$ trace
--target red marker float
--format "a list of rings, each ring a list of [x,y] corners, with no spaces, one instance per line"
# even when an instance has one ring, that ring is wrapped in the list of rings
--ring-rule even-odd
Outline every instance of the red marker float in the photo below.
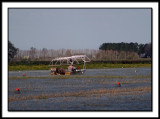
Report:
[[[120,82],[117,82],[117,86],[120,87],[121,86]]]
[[[24,72],[23,76],[25,77],[26,75]]]
[[[16,91],[20,91],[19,88],[16,88]]]
[[[16,88],[16,94],[20,94],[20,89],[18,88]]]

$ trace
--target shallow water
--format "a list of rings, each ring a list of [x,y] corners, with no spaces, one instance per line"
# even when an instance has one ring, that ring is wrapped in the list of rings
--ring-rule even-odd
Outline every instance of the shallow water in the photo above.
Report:
[[[130,76],[141,75],[145,76],[147,75],[151,75],[151,68],[107,68],[105,69],[87,69],[83,75],[94,76],[101,76],[103,75],[114,76],[112,75],[117,76]],[[26,74],[26,76],[48,76],[50,75],[50,71],[48,70],[34,70],[32,71],[9,71],[9,76],[23,76],[23,74]]]
[[[74,111],[93,110],[105,110],[103,111],[112,110],[130,111],[135,110],[146,110],[151,111],[152,108],[151,103],[152,102],[151,97],[151,91],[147,92],[146,91],[142,92],[140,96],[137,92],[129,92],[124,94],[124,92],[116,94],[108,93],[99,94],[99,93],[83,95],[75,96],[74,95],[70,96],[65,96],[62,94],[68,93],[85,92],[94,90],[125,89],[127,90],[136,88],[151,87],[151,68],[115,68],[111,69],[107,68],[108,69],[89,69],[82,75],[87,76],[124,76],[124,78],[93,78],[82,78],[60,79],[36,79],[38,78],[32,79],[9,79],[9,98],[14,98],[12,97],[20,98],[34,96],[39,96],[47,94],[52,94],[50,95],[59,94],[62,96],[56,97],[52,97],[44,99],[32,99],[13,101],[9,102],[9,110],[39,110],[56,110],[60,111],[63,110],[67,111],[70,110]],[[39,71],[10,71],[8,76],[22,76],[25,72],[26,76],[49,76],[49,70]],[[20,94],[17,94],[15,90],[18,87],[20,90]],[[121,83],[121,87],[117,87],[116,81]],[[125,78],[125,76],[132,76],[135,78]],[[146,75],[148,77],[142,77]],[[137,76],[142,76],[141,78]]]

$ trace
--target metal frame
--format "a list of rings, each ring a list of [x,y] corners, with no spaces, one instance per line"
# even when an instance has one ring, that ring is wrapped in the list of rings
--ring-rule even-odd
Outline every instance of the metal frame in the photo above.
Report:
[[[51,60],[53,61],[51,61],[49,66],[53,66],[66,65],[73,65],[75,61],[77,64],[80,64],[78,60],[80,60],[84,62],[83,67],[83,69],[86,69],[86,65],[85,67],[86,62],[90,62],[91,60],[85,55],[73,55],[75,56],[65,57],[61,57],[53,59]],[[72,59],[72,63],[68,60]],[[56,62],[54,65],[53,62],[56,61]],[[64,63],[66,60],[66,64]]]

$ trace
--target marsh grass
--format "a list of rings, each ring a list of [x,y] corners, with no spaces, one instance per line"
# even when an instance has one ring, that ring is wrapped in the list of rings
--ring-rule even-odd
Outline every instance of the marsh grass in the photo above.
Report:
[[[121,84],[129,84],[131,82],[128,80],[124,80],[126,81],[122,81]]]
[[[39,96],[39,99],[48,99],[48,97],[46,96]]]
[[[94,69],[109,68],[123,68],[121,67],[125,68],[129,68],[144,67],[151,67],[151,64],[149,63],[145,64],[147,63],[143,64],[144,63],[133,64],[126,64],[118,63],[114,64],[110,63],[87,63],[86,65],[87,69]],[[9,65],[8,69],[10,70],[8,71],[15,71],[30,70],[49,70],[50,68],[50,66],[46,65]],[[84,66],[81,64],[79,65],[74,65],[77,67],[81,68]],[[62,68],[67,68],[67,66],[62,66]]]
[[[109,104],[102,104],[90,103],[91,104],[86,104],[86,106],[90,106],[99,107],[106,107],[111,105]]]
[[[72,97],[87,96],[91,95],[95,94],[93,95],[97,94],[101,96],[102,94],[109,93],[113,95],[123,94],[128,95],[132,95],[133,91],[137,96],[140,92],[142,95],[142,91],[143,93],[147,92],[151,92],[151,87],[149,86],[145,86],[147,87],[130,88],[123,88],[119,89],[121,88],[116,89],[118,88],[108,89],[95,89],[84,91],[70,92],[58,93],[52,94],[54,93],[43,94],[35,96],[36,95],[24,96],[16,95],[12,97],[9,97],[8,101],[10,102],[12,101],[27,100],[45,99],[51,98],[62,97],[70,97],[74,96]]]
[[[87,78],[102,78],[100,79],[104,78],[105,80],[105,78],[109,79],[118,78],[120,79],[125,78],[151,78],[151,76],[150,75],[146,76],[142,75],[136,76],[105,76],[107,75],[101,76],[92,76],[78,75],[68,75],[70,76],[66,75],[54,75],[52,76],[44,76],[46,77],[42,76],[36,76],[32,77],[34,76],[23,77],[17,76],[19,77],[13,76],[14,77],[9,77],[9,79],[75,79],[84,78],[82,79]]]
[[[144,64],[140,63],[136,64],[126,64],[118,63],[114,64],[110,63],[100,63],[92,64],[88,63],[87,65],[86,63],[86,67],[89,69],[93,69],[98,68],[96,69],[103,68],[123,68],[121,67],[126,68],[130,68],[143,67],[151,67],[151,64]]]
[[[16,71],[29,70],[48,70],[51,68],[47,65],[13,65],[12,67],[12,65],[8,67],[9,71]]]

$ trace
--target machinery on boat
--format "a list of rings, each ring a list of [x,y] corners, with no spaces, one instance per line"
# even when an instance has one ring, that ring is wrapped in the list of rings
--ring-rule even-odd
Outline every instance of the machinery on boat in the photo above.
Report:
[[[49,66],[51,66],[50,71],[51,75],[66,75],[79,74],[83,74],[86,70],[86,62],[90,62],[90,59],[85,55],[73,55],[75,56],[65,57],[60,57],[53,59],[51,60],[53,61],[51,61]],[[75,67],[74,65],[81,64],[81,63],[83,64],[83,68],[81,70],[79,67]],[[59,66],[63,66],[66,65],[68,66],[67,69],[62,68]]]

